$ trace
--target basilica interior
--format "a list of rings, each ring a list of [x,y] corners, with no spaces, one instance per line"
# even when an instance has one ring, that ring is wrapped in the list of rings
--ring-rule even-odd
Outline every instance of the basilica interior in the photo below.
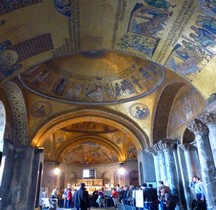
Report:
[[[81,182],[85,182],[89,192],[102,187],[109,190],[117,185],[140,185],[145,182],[157,186],[158,181],[163,180],[179,197],[178,209],[189,210],[186,197],[186,189],[194,175],[199,176],[204,185],[207,210],[216,210],[216,103],[215,60],[216,46],[216,2],[209,0],[178,0],[88,0],[16,0],[10,1],[2,0],[0,4],[0,152],[0,210],[34,210],[39,206],[41,191],[47,192],[47,197],[56,186],[63,190],[68,184],[77,189]]]

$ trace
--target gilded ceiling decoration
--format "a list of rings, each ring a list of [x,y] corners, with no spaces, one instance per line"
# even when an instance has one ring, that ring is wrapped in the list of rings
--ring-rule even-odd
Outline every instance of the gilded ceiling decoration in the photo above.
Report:
[[[68,144],[68,154],[72,157],[73,152],[78,152],[78,148],[84,149],[88,147],[91,156],[103,156],[96,150],[101,147],[101,152],[107,154],[103,161],[114,161],[111,157],[117,159],[129,157],[134,158],[134,148],[145,148],[153,143],[148,139],[158,140],[169,135],[176,137],[176,133],[171,130],[181,130],[189,120],[196,116],[203,106],[202,97],[206,99],[216,91],[215,75],[216,33],[215,19],[216,5],[212,0],[184,0],[180,1],[168,0],[157,1],[153,0],[93,0],[89,1],[81,0],[34,0],[22,1],[18,0],[8,1],[0,1],[0,82],[3,87],[7,80],[12,80],[18,84],[23,92],[26,100],[30,130],[32,136],[37,135],[32,144],[40,146],[41,141],[46,147],[45,154],[46,160],[55,160],[59,148],[66,151],[63,144]],[[70,113],[80,108],[87,108],[81,105],[106,105],[97,110],[108,109],[100,118],[95,118],[88,109],[79,119],[76,115],[72,120]],[[80,142],[80,147],[71,140],[82,140],[81,135],[95,137],[94,142]],[[72,162],[91,162],[93,158],[86,158],[80,153],[80,160],[72,159]],[[108,146],[113,143],[121,152],[116,157]],[[132,133],[134,145],[125,137],[125,133]],[[59,154],[65,162],[70,161],[66,155]],[[194,89],[184,89],[185,84],[194,86]],[[111,112],[117,112],[114,118]],[[64,124],[64,116],[68,124]]]
[[[120,54],[102,51],[92,51],[88,52],[84,52],[80,55],[75,55],[50,61],[33,68],[20,75],[20,79],[24,85],[33,92],[45,97],[71,103],[98,104],[109,104],[128,101],[140,98],[154,91],[162,83],[164,76],[164,69],[160,66],[151,62],[145,61],[141,59]]]
[[[30,0],[26,2],[15,0],[13,1],[0,1],[0,25],[2,32],[0,36],[0,81],[15,76],[44,62],[52,63],[51,59],[78,54],[83,52],[110,51],[136,56],[153,61],[169,68],[188,79],[200,90],[203,82],[200,78],[211,79],[214,74],[211,69],[214,65],[216,49],[215,4],[209,0],[201,0],[197,1],[191,0],[180,1],[164,0],[160,1],[148,0],[136,1],[116,0],[93,0],[89,2],[73,0],[68,1],[62,0],[45,1],[41,0]],[[85,98],[86,103],[114,103],[114,100],[123,101],[140,96],[153,89],[157,82],[146,87],[141,80],[137,82],[141,73],[131,73],[125,77],[112,78],[108,83],[107,78],[98,81],[97,74],[93,74],[94,78],[88,85],[80,78],[75,82],[75,72],[67,78],[64,68],[58,67],[60,77],[52,75],[49,88],[43,91],[39,88],[38,93],[60,100],[77,103],[83,103]],[[211,82],[211,89],[203,91],[207,96],[216,91],[215,85]],[[120,89],[122,83],[131,88],[122,89],[120,94],[115,89]],[[30,81],[26,80],[28,86],[35,91]],[[64,91],[55,89],[58,85],[63,86]],[[75,86],[78,90],[75,95]],[[46,21],[53,18],[54,21]],[[135,78],[133,83],[131,76]],[[90,87],[82,87],[85,85]]]
[[[63,162],[69,164],[98,164],[119,162],[127,160],[137,160],[137,150],[131,138],[130,138],[124,133],[111,126],[106,125],[102,123],[86,122],[81,123],[77,123],[70,125],[58,130],[49,137],[47,137],[43,144],[45,155],[45,161],[54,161]]]

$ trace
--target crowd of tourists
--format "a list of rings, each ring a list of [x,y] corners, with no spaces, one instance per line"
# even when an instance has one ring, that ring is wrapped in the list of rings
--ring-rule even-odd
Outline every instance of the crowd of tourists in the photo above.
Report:
[[[143,183],[141,186],[136,186],[132,185],[130,186],[126,185],[122,187],[118,184],[116,187],[112,188],[109,195],[103,188],[96,190],[90,196],[83,182],[78,190],[71,189],[69,185],[63,192],[64,203],[64,207],[69,209],[74,208],[81,210],[87,210],[91,207],[101,207],[99,208],[107,207],[108,200],[112,200],[111,206],[117,207],[118,203],[125,205],[134,206],[144,210],[175,210],[176,206],[181,204],[179,201],[179,196],[176,191],[165,185],[163,181],[159,181],[157,188],[154,188],[152,184]],[[190,184],[186,190],[187,194],[186,200],[188,206],[190,210],[206,210],[206,205],[204,193],[203,184],[197,176],[194,176]],[[55,188],[52,192],[50,198],[54,198],[58,196],[57,195],[58,188]],[[140,197],[138,199],[138,195],[142,197],[142,204],[137,204]]]

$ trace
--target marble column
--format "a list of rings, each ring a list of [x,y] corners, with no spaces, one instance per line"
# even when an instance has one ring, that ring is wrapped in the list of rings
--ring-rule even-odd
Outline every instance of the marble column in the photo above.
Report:
[[[11,158],[11,169],[8,178],[10,182],[8,186],[12,186],[9,188],[7,188],[7,192],[2,199],[3,203],[4,209],[15,209],[30,210],[34,210],[36,206],[38,206],[40,190],[40,185],[38,177],[39,175],[38,170],[40,158],[40,153],[39,155],[37,149],[30,146],[22,146],[17,148],[13,147],[13,155],[9,158]]]
[[[154,147],[150,147],[150,148],[145,149],[146,152],[150,154],[153,158],[154,164],[155,176],[156,180],[156,184],[158,184],[158,183],[161,179],[160,170],[160,166],[157,152],[152,148]]]
[[[183,186],[184,198],[183,203],[184,201],[186,206],[187,204],[187,208],[188,210],[190,209],[188,199],[188,192],[187,188],[190,187],[191,179],[194,175],[198,175],[196,176],[200,177],[200,168],[197,151],[195,144],[195,142],[191,143],[193,144],[187,144],[183,145],[183,144],[178,145],[178,148],[181,150],[182,154],[182,158],[180,163],[181,167],[181,171],[182,181]],[[191,192],[191,195],[194,196],[194,193],[193,188],[190,188]]]
[[[198,118],[201,120],[206,126],[207,124],[207,126],[209,130],[209,140],[211,148],[211,149],[213,156],[215,167],[216,165],[216,112],[208,112],[206,113],[205,113]]]
[[[165,183],[167,182],[167,178],[166,167],[165,159],[163,151],[164,148],[163,147],[162,141],[159,141],[159,142],[153,145],[153,149],[157,152],[157,159],[159,166],[160,175],[161,181],[163,181]]]
[[[178,186],[177,173],[175,163],[173,151],[174,150],[176,149],[176,143],[171,143],[169,139],[169,143],[168,144],[165,140],[163,143],[161,141],[161,144],[163,144],[162,148],[163,148],[164,155],[165,161],[166,166],[167,178],[169,185],[170,188],[172,193],[174,194],[178,194]]]
[[[208,129],[200,120],[196,119],[195,120],[187,125],[188,129],[195,134],[195,139],[197,144],[197,148],[200,162],[201,174],[202,180],[204,185],[205,195],[208,210],[215,210],[216,208],[216,170],[211,149],[208,136]]]
[[[161,176],[159,168],[160,169],[159,163],[158,156],[158,155],[153,155],[154,161],[155,172],[156,180],[157,185],[158,183],[161,179]]]
[[[182,145],[184,144],[178,146],[183,150],[184,153],[185,163],[187,171],[187,175],[188,187],[192,177],[195,175],[200,176],[200,171],[199,173],[200,168],[199,161],[197,161],[198,157],[197,155],[197,151],[195,145],[188,144]]]
[[[147,152],[147,150],[143,150],[138,153],[138,162],[141,163],[142,166],[142,170],[144,170],[140,173],[143,173],[143,180],[141,181],[146,182],[154,182],[155,180],[154,162],[152,155]]]

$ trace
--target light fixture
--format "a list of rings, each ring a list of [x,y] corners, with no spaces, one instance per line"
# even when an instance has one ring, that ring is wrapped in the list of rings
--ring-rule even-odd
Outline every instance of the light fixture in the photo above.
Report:
[[[59,167],[56,167],[56,169],[55,167],[53,171],[55,175],[59,175],[61,171]]]
[[[120,175],[124,175],[125,174],[125,170],[122,166],[119,170]]]
[[[119,170],[119,174],[122,175],[126,174],[125,173],[125,168],[123,167],[123,163],[119,163],[121,164],[118,166],[120,166]]]

